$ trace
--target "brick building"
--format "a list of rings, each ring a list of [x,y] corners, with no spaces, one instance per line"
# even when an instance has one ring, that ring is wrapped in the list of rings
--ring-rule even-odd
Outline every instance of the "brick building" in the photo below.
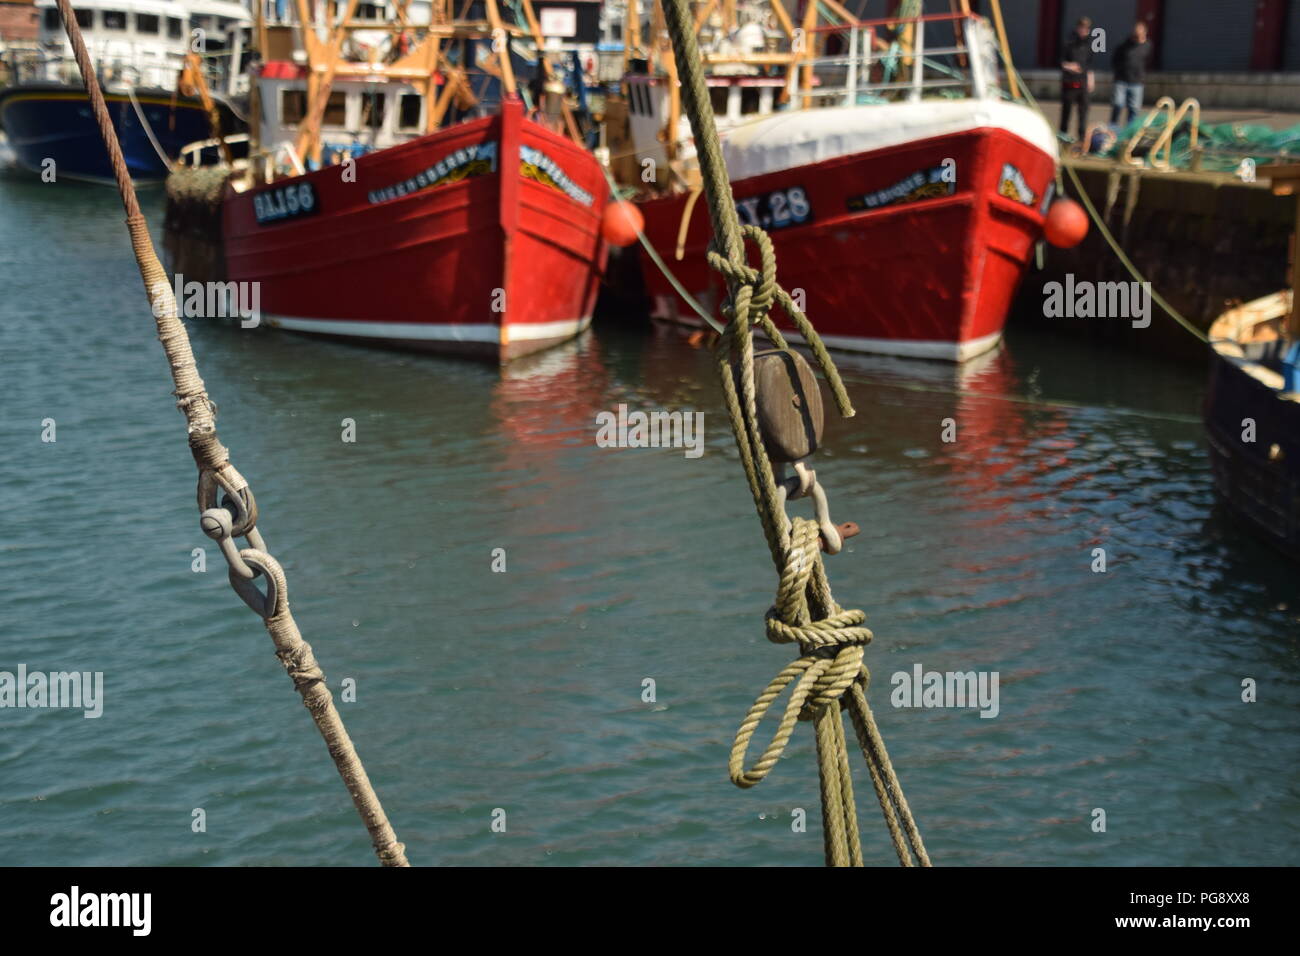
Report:
[[[13,43],[32,44],[36,42],[38,31],[38,13],[32,0],[0,0],[0,43],[7,45]]]

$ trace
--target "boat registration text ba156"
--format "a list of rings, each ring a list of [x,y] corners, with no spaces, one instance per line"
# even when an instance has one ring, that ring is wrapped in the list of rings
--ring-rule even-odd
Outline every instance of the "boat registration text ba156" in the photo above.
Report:
[[[256,219],[259,225],[272,223],[313,214],[318,210],[317,196],[311,183],[301,182],[278,187],[253,196]]]

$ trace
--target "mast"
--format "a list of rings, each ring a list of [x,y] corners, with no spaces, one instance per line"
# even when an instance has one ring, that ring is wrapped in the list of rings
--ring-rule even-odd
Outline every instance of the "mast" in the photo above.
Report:
[[[492,28],[494,41],[493,45],[494,50],[499,42],[501,48],[497,51],[501,72],[501,76],[504,89],[508,95],[514,95],[517,91],[516,84],[510,57],[509,35],[506,31],[497,6],[496,0],[486,0],[485,4],[489,22]]]

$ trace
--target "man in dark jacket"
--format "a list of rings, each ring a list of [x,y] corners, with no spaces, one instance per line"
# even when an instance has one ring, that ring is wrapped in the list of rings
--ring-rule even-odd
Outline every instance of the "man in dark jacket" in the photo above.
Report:
[[[1135,25],[1132,35],[1123,41],[1113,54],[1114,87],[1110,125],[1118,125],[1122,114],[1127,110],[1127,117],[1124,121],[1126,126],[1141,111],[1146,67],[1151,48],[1147,38],[1147,25],[1140,21]]]
[[[1092,56],[1091,21],[1089,17],[1081,17],[1063,45],[1061,58],[1062,82],[1060,131],[1067,134],[1072,110],[1078,110],[1077,128],[1079,141],[1084,140],[1087,126],[1089,106],[1089,96],[1093,86],[1093,74],[1090,68]]]

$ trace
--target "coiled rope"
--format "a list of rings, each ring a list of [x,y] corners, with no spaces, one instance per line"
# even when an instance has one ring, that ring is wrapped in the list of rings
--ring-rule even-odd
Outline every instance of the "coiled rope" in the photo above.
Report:
[[[199,470],[199,504],[204,532],[218,540],[230,566],[231,583],[244,600],[262,616],[280,659],[313,719],[371,837],[378,858],[384,866],[408,866],[403,845],[398,841],[334,704],[310,645],[303,640],[288,606],[286,577],[279,563],[267,551],[257,524],[257,509],[249,484],[234,467],[216,432],[216,405],[209,397],[197,367],[185,327],[179,320],[175,295],[158,258],[94,70],[69,0],[56,0],[109,157],[126,214],[132,246],[172,374],[178,407],[187,419],[189,444]],[[268,581],[265,596],[251,582],[260,576]],[[238,550],[233,538],[244,536],[252,547]],[[224,500],[217,508],[217,495],[224,491]]]
[[[778,762],[799,720],[813,721],[818,757],[826,863],[831,866],[864,865],[842,711],[848,711],[901,865],[931,864],[866,699],[869,674],[863,662],[864,647],[871,639],[863,611],[842,609],[832,598],[821,555],[818,523],[799,517],[788,520],[759,427],[754,374],[754,331],[761,330],[778,350],[790,350],[769,314],[778,306],[798,328],[820,367],[842,415],[855,414],[831,358],[808,319],[776,281],[776,261],[770,237],[756,226],[741,226],[726,173],[687,0],[665,0],[665,15],[682,86],[682,101],[694,135],[714,235],[707,260],[726,280],[729,295],[721,310],[728,321],[716,347],[717,366],[736,443],[780,582],[775,604],[766,615],[766,633],[773,642],[798,644],[800,657],[782,670],[759,696],[741,724],[730,755],[730,777],[738,787],[752,787],[761,781]],[[747,750],[759,722],[780,695],[793,684],[790,697],[771,742],[751,768],[744,767]],[[745,251],[746,240],[757,248],[760,268],[749,266]]]

